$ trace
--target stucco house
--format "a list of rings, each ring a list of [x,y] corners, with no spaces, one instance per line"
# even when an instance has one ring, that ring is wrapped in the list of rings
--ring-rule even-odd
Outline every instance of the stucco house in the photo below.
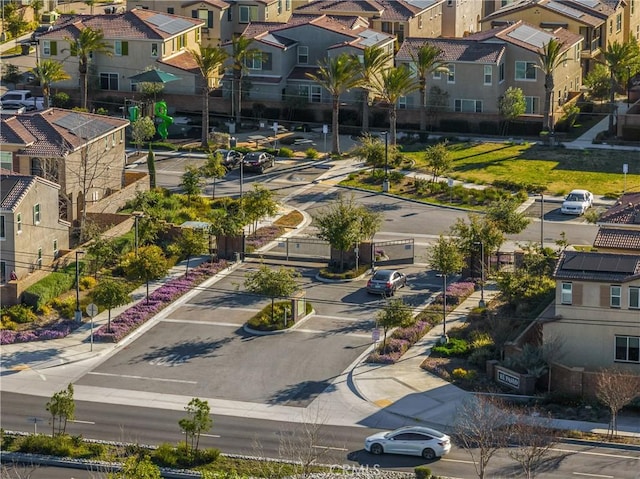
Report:
[[[58,201],[60,186],[43,178],[36,176],[18,174],[5,169],[0,169],[0,300],[3,305],[15,304],[17,300],[17,281],[38,269],[46,268],[56,260],[61,250],[69,249],[69,223],[60,219],[58,213]]]
[[[634,254],[640,254],[640,193],[636,192],[623,194],[613,207],[609,208],[606,212],[602,214],[598,221],[599,228],[594,241],[593,245],[599,252],[606,252]]]
[[[591,252],[565,251],[561,256],[553,273],[556,280],[555,316],[543,321],[543,341],[559,340],[562,345],[562,365],[595,370],[602,368],[618,367],[640,375],[640,255]]]
[[[56,211],[55,218],[71,222],[79,220],[86,205],[98,202],[122,188],[123,169],[125,164],[125,129],[130,121],[124,119],[56,108],[10,116],[3,115],[0,119],[0,152],[3,168],[24,175],[38,175],[60,186],[59,197],[50,211]]]
[[[136,92],[137,84],[129,78],[150,68],[157,68],[180,77],[180,81],[166,83],[164,91],[168,93],[185,94],[193,94],[198,92],[199,75],[196,64],[189,50],[194,49],[198,51],[201,39],[201,28],[205,24],[202,20],[141,9],[134,9],[120,14],[80,15],[62,15],[53,30],[42,35],[39,39],[38,54],[40,58],[46,58],[61,62],[71,78],[54,84],[62,88],[77,88],[79,84],[78,60],[69,54],[69,39],[76,39],[82,30],[87,27],[102,31],[105,41],[111,46],[109,55],[97,52],[91,59],[89,68],[90,90]]]
[[[485,17],[481,21],[483,31],[521,20],[545,30],[553,31],[561,27],[573,33],[582,36],[583,40],[580,56],[583,62],[583,70],[584,74],[588,73],[596,64],[595,60],[600,58],[603,51],[609,43],[617,41],[621,43],[627,40],[631,25],[626,25],[626,21],[637,22],[639,17],[634,1],[633,16],[631,12],[631,7],[627,8],[628,2],[616,0],[520,0],[506,5]]]

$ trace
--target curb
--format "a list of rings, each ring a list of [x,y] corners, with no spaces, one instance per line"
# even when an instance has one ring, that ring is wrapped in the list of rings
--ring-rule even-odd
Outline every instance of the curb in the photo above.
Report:
[[[310,318],[315,315],[315,310],[312,310],[310,313],[304,316],[290,327],[282,330],[268,331],[264,331],[256,330],[250,327],[245,322],[243,325],[243,330],[249,334],[257,336],[269,336],[283,334],[296,330],[299,326],[305,322]]]

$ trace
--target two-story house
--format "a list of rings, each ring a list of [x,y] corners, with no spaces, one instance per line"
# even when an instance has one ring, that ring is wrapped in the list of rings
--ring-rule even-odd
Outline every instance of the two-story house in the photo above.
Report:
[[[60,185],[60,194],[50,212],[55,211],[55,217],[70,222],[79,220],[86,205],[100,201],[122,187],[122,175],[125,164],[125,129],[129,121],[120,118],[54,108],[41,111],[35,111],[13,116],[1,116],[0,121],[0,148],[3,168],[25,175],[36,175]]]
[[[206,0],[175,2],[168,2],[164,0],[128,0],[127,4],[128,8],[139,8],[200,19],[204,22],[201,39],[203,46],[216,46],[230,40],[234,34],[240,34],[250,22],[271,22],[280,23],[287,22],[295,7],[295,2],[288,0]]]
[[[39,37],[39,57],[62,62],[66,72],[70,75],[71,79],[55,83],[62,88],[77,88],[79,82],[78,59],[69,55],[69,41],[77,38],[82,30],[87,27],[102,31],[106,43],[110,46],[109,55],[102,53],[95,53],[90,60],[89,73],[89,87],[107,92],[112,91],[136,91],[137,85],[130,77],[152,67],[158,68],[178,76],[182,80],[166,84],[164,92],[180,94],[193,94],[198,92],[199,75],[196,64],[189,50],[193,49],[198,50],[201,39],[201,29],[204,24],[202,20],[141,9],[135,9],[121,14],[81,15],[62,15],[53,30]]]
[[[50,265],[57,259],[59,252],[69,248],[69,224],[58,217],[58,201],[60,186],[41,177],[14,173],[9,170],[0,169],[0,300],[3,306],[15,304],[18,298],[16,281],[36,270]]]
[[[486,30],[521,20],[545,30],[553,31],[561,27],[573,33],[581,35],[583,39],[583,48],[580,53],[583,64],[583,74],[588,73],[596,64],[595,60],[600,58],[607,45],[616,41],[623,43],[628,37],[629,26],[625,26],[625,18],[633,18],[630,13],[625,15],[625,2],[596,0],[521,0],[506,5],[481,20],[482,30]]]
[[[640,254],[640,192],[625,193],[616,204],[601,215],[598,221],[599,228],[594,241],[593,246],[600,252],[606,252],[636,254]]]
[[[243,93],[244,99],[276,101],[287,101],[288,96],[300,96],[309,103],[324,103],[330,100],[329,96],[318,84],[307,77],[306,73],[316,72],[320,61],[330,56],[336,56],[342,53],[361,55],[365,47],[370,46],[380,47],[389,53],[393,52],[394,36],[369,29],[367,21],[359,17],[294,14],[287,24],[253,23],[243,32],[243,37],[254,38],[251,47],[257,52],[246,60],[245,86],[251,84]],[[231,77],[227,76],[224,80],[225,95],[231,93]],[[343,101],[357,98],[357,91],[344,96]]]
[[[640,375],[640,255],[591,252],[566,251],[561,256],[553,273],[556,280],[555,316],[542,322],[544,341],[559,341],[562,346],[562,363],[567,366],[596,370],[601,368],[618,367]]]
[[[371,29],[396,36],[399,44],[409,37],[415,37],[424,38],[441,36],[443,31],[443,5],[446,0],[318,0],[297,8],[296,13],[316,14],[323,14],[335,16],[357,16],[368,19]]]

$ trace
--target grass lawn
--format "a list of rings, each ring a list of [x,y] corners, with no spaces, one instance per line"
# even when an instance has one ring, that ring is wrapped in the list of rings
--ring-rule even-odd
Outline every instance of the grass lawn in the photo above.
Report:
[[[640,154],[627,152],[602,150],[571,150],[560,148],[552,148],[530,144],[523,145],[495,143],[461,143],[450,145],[449,149],[453,162],[452,171],[447,175],[457,179],[480,184],[490,184],[497,180],[508,180],[544,186],[548,194],[563,195],[575,188],[585,188],[596,194],[617,197],[622,193],[624,186],[623,163],[629,163],[629,173],[627,177],[627,191],[640,187]],[[430,174],[425,165],[423,153],[404,153],[416,162],[415,169]]]

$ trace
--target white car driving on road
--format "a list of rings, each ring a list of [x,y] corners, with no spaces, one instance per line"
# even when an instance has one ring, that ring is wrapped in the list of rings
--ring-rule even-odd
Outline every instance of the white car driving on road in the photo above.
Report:
[[[411,426],[402,428],[392,431],[386,431],[380,432],[366,438],[364,446],[367,451],[373,454],[378,455],[385,453],[411,455],[420,456],[427,460],[432,460],[450,453],[451,445],[450,437],[445,434],[433,429],[417,426]]]

